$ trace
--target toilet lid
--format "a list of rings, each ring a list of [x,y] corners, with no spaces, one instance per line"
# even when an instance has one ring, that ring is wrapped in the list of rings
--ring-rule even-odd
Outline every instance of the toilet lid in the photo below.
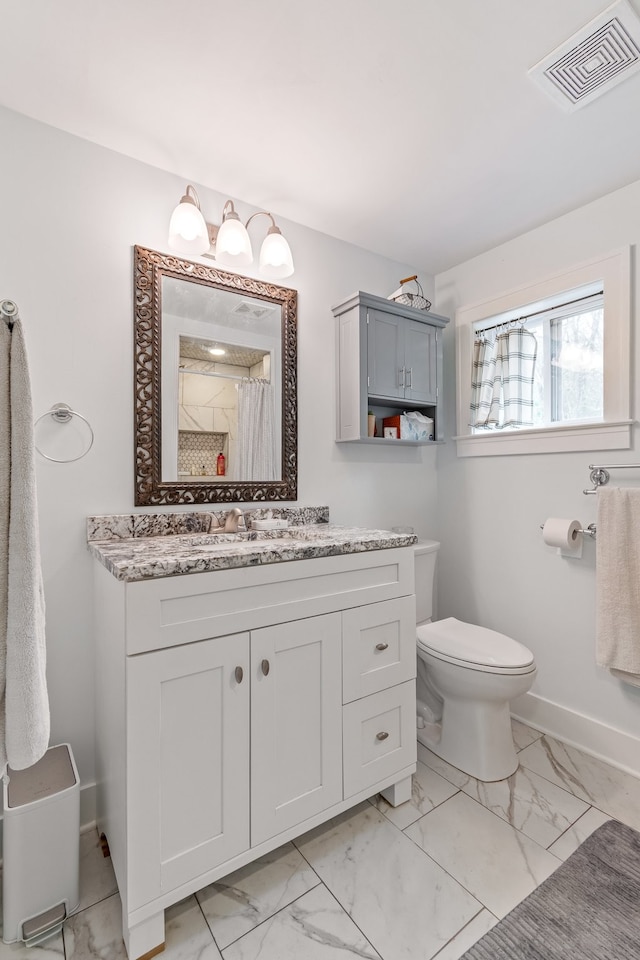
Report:
[[[529,666],[533,663],[533,656],[530,650],[514,639],[489,629],[460,621],[455,618],[449,618],[420,626],[417,633],[418,644],[434,654],[456,659],[465,662],[502,668],[517,668]]]

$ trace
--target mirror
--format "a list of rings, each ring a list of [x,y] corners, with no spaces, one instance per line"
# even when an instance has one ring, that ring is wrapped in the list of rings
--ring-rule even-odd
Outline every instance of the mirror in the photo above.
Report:
[[[297,500],[297,291],[135,246],[135,418],[136,452],[135,504],[146,505]]]

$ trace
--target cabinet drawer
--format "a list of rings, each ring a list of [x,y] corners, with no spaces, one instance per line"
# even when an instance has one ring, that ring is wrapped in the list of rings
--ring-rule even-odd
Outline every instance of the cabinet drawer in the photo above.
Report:
[[[344,611],[343,616],[343,702],[348,703],[416,677],[416,626],[415,597],[411,595],[397,599],[372,604]]]
[[[415,681],[412,680],[346,705],[343,714],[343,747],[344,793],[345,799],[417,762]]]

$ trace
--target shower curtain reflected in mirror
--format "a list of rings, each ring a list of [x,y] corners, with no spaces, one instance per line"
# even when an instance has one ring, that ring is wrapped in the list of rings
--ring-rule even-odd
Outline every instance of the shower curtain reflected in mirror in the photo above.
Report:
[[[238,385],[238,481],[271,481],[276,479],[276,465],[274,460],[275,434],[274,388],[272,384],[262,380],[243,380]]]

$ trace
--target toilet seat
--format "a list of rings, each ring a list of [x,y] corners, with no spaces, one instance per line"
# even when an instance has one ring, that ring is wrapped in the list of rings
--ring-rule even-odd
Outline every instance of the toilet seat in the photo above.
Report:
[[[481,672],[511,674],[529,673],[536,669],[531,651],[514,639],[487,628],[463,622],[452,617],[433,623],[428,623],[417,627],[417,643],[419,648],[440,660]]]

